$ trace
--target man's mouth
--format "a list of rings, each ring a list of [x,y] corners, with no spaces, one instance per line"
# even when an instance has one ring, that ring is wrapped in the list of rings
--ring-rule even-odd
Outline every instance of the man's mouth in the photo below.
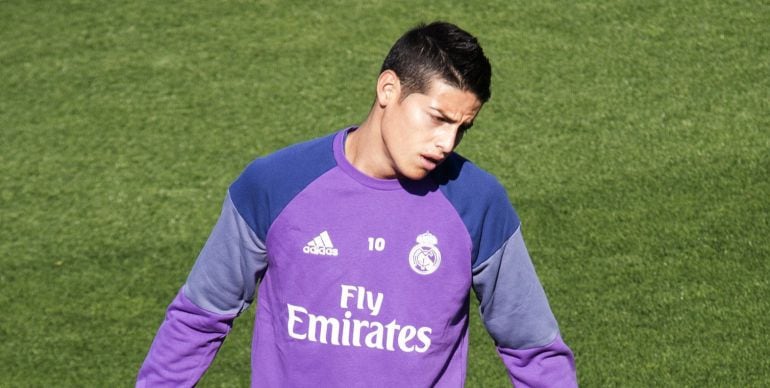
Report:
[[[427,169],[430,170],[434,169],[437,166],[443,161],[443,157],[435,155],[429,154],[422,154],[421,156],[424,161]]]

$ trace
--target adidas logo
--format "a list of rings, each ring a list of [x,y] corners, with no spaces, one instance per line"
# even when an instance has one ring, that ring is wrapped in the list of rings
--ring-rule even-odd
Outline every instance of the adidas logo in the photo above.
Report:
[[[328,231],[324,231],[317,236],[313,240],[309,241],[303,248],[303,252],[307,254],[317,255],[332,256],[338,256],[338,250],[334,246],[329,236]]]

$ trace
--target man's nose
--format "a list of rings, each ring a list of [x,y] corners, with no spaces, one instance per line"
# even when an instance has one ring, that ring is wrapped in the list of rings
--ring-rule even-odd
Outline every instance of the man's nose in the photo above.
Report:
[[[456,141],[459,128],[459,126],[447,126],[440,131],[436,140],[436,146],[441,150],[444,155],[451,153],[456,145]]]

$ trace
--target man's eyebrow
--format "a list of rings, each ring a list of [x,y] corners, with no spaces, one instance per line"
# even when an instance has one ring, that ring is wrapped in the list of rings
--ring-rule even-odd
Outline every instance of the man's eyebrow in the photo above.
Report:
[[[440,108],[439,107],[431,106],[430,108],[439,114],[450,123],[455,123],[458,121],[454,119],[448,114]]]
[[[443,119],[452,124],[454,124],[458,122],[458,121],[452,118],[445,112],[441,109],[437,107],[433,106],[429,107],[437,113],[442,116]],[[466,130],[473,126],[473,120],[469,121],[471,122],[463,123],[459,126],[462,130]]]

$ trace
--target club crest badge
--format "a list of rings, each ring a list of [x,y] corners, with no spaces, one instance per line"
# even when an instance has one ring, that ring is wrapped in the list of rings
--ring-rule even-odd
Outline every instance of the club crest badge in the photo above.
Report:
[[[409,256],[409,262],[412,269],[417,273],[423,275],[427,275],[431,274],[437,270],[441,261],[441,254],[438,248],[436,247],[438,240],[434,235],[429,232],[419,235],[416,240],[417,244],[411,249]]]

